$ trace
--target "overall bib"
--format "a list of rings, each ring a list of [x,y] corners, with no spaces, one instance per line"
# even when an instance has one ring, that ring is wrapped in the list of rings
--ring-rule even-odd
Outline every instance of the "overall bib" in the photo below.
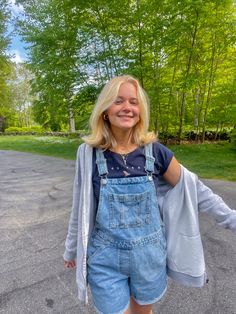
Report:
[[[154,158],[152,154],[152,144],[147,144],[145,148],[146,163],[145,164],[146,176],[118,178],[107,178],[108,171],[106,161],[102,150],[96,149],[96,160],[101,183],[99,201],[95,225],[88,246],[88,258],[87,262],[88,272],[88,281],[92,294],[95,307],[98,313],[103,314],[123,314],[128,307],[131,295],[137,303],[142,305],[154,303],[160,299],[165,292],[167,287],[166,260],[166,243],[163,225],[158,207],[156,191],[152,176],[154,168]]]

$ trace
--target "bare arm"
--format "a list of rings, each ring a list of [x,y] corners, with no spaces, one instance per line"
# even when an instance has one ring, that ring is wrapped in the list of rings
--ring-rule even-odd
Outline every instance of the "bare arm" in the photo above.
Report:
[[[166,172],[165,172],[163,176],[164,178],[170,185],[175,186],[178,182],[180,178],[181,169],[179,164],[175,157],[172,157],[171,161],[168,167]]]

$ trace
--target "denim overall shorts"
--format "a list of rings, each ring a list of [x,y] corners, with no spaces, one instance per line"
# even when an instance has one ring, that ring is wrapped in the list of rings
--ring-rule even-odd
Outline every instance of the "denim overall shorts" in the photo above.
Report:
[[[163,225],[158,207],[156,189],[153,181],[152,174],[154,170],[154,158],[152,154],[152,144],[145,145],[145,155],[146,159],[145,168],[147,175],[145,176],[118,178],[107,178],[108,171],[106,161],[102,150],[96,149],[96,160],[101,183],[99,201],[94,229],[89,240],[88,249],[87,269],[88,273],[87,277],[96,311],[100,314],[123,314],[128,307],[131,295],[139,305],[152,304],[159,300],[165,292],[167,287],[166,260],[166,243]]]

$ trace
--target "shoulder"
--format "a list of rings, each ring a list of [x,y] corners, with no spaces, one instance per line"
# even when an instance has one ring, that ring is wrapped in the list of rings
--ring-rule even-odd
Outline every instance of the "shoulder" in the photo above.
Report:
[[[93,147],[85,143],[83,143],[79,145],[77,152],[77,154],[90,153],[94,152],[93,151]]]
[[[153,153],[154,157],[163,156],[169,157],[173,157],[173,152],[168,148],[159,142],[158,141],[154,141],[156,142],[153,142]]]
[[[85,143],[83,143],[78,147],[77,151],[76,160],[84,163],[87,161],[88,162],[90,161],[93,155],[93,147]]]
[[[158,167],[160,170],[160,174],[162,175],[166,172],[173,157],[173,152],[165,146],[159,142],[157,141],[156,140],[153,144],[153,157],[155,158],[155,162]]]

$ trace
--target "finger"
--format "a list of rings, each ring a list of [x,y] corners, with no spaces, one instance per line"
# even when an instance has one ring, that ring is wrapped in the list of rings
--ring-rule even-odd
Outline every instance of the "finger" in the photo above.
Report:
[[[76,264],[75,261],[64,261],[64,266],[67,268],[74,268]]]
[[[64,265],[66,268],[69,268],[70,266],[69,262],[65,262]]]

